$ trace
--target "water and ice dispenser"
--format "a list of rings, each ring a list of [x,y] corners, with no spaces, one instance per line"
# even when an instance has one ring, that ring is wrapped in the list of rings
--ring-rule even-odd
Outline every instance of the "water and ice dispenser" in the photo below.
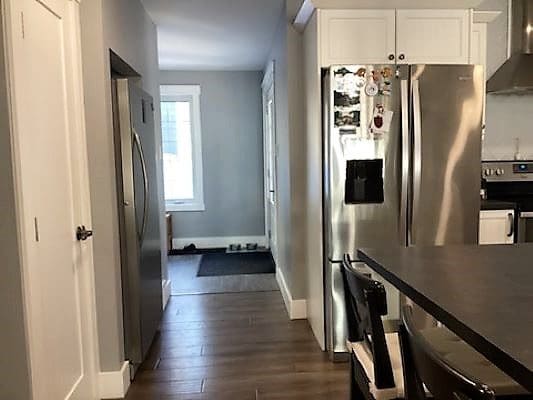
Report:
[[[384,202],[383,159],[372,159],[368,160],[346,160],[345,204],[370,204],[368,203],[378,204]]]

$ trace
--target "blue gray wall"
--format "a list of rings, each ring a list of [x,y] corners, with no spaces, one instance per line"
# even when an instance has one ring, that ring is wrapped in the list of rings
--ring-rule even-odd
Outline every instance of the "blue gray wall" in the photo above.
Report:
[[[99,352],[100,356],[100,368],[102,372],[119,371],[124,362],[123,321],[119,231],[117,203],[111,97],[110,48],[142,76],[142,87],[159,102],[157,39],[157,29],[139,0],[93,0],[81,2],[81,25],[85,105],[92,213],[92,226],[97,234],[93,239]],[[162,170],[156,186],[161,198],[161,213],[160,218],[162,254],[162,278],[167,279],[165,225],[162,201]],[[155,138],[159,140],[159,123],[156,123]],[[159,110],[157,106],[155,120],[159,121]],[[156,157],[161,160],[161,154]]]
[[[265,234],[264,199],[262,109],[262,95],[261,90],[262,72],[250,71],[207,71],[197,72],[175,71],[160,71],[160,84],[197,84],[201,86],[200,110],[201,114],[204,197],[206,210],[201,212],[173,212],[173,233],[175,238],[219,237],[230,236],[261,236]]]
[[[278,252],[277,267],[284,277],[293,299],[302,299],[306,297],[305,276],[305,215],[306,211],[305,194],[306,143],[304,132],[304,117],[302,96],[303,92],[303,56],[302,35],[292,28],[292,22],[302,0],[288,0],[280,16],[267,63],[274,61],[275,69],[276,134],[278,145],[277,189],[278,194],[277,247]]]

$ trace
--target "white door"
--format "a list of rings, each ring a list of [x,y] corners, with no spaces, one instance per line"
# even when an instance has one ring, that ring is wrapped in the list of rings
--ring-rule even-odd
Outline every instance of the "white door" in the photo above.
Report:
[[[26,312],[33,396],[33,400],[94,399],[98,397],[95,388],[94,302],[93,271],[91,240],[77,241],[75,228],[80,225],[91,226],[82,96],[81,67],[79,47],[79,2],[67,0],[9,0],[4,2],[7,6],[8,54],[11,78],[13,124],[15,136],[14,150],[17,176],[17,195],[20,214]]]
[[[379,64],[394,63],[396,50],[395,35],[395,10],[321,10],[321,16],[322,30],[321,37],[322,68],[337,64]]]
[[[399,64],[469,64],[469,59],[471,18],[471,11],[467,10],[398,10],[396,19],[397,59]]]
[[[269,246],[271,250],[274,260],[277,264],[277,183],[276,175],[277,173],[277,146],[276,137],[275,114],[274,72],[274,64],[272,63],[266,73],[263,83],[263,102],[264,134],[264,153],[265,175],[265,201],[266,207],[265,211],[266,223],[266,232]]]

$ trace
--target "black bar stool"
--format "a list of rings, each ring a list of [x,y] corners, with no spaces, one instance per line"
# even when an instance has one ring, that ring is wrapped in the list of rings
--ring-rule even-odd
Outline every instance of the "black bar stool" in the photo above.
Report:
[[[351,396],[353,400],[363,398],[367,399],[386,400],[399,398],[403,397],[403,374],[398,336],[396,332],[385,334],[381,317],[387,314],[387,303],[385,287],[380,283],[353,268],[349,256],[345,256],[342,270],[345,293],[346,311],[348,322],[348,337],[347,346],[350,351],[351,381]]]
[[[383,400],[399,398],[423,399],[429,395],[428,391],[413,382],[414,378],[409,374],[416,369],[401,353],[398,333],[385,333],[381,317],[387,314],[387,305],[385,288],[381,283],[372,279],[369,274],[365,274],[353,267],[349,256],[344,256],[342,272],[345,292],[346,312],[348,323],[348,335],[347,346],[350,351],[352,399],[362,397],[373,400]],[[432,348],[434,353],[458,371],[462,371],[474,381],[486,383],[494,392],[496,397],[508,399],[533,400],[533,396],[511,378],[495,366],[472,347],[444,326],[437,326],[416,331],[418,335]],[[414,320],[409,313],[410,323]]]
[[[427,398],[423,385],[429,390],[434,399],[439,400],[459,399],[464,398],[474,400],[495,400],[495,392],[485,384],[465,375],[447,362],[431,345],[415,327],[412,316],[412,310],[411,306],[404,306],[402,319],[403,323],[400,327],[400,337],[403,361],[405,369],[405,393],[407,399],[422,400]]]

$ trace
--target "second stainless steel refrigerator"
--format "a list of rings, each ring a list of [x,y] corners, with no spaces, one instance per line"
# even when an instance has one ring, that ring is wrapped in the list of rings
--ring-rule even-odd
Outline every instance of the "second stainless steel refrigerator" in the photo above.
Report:
[[[345,353],[346,325],[342,279],[340,269],[343,254],[354,254],[356,249],[366,247],[435,245],[477,243],[478,231],[482,116],[484,83],[482,67],[469,65],[352,65],[333,67],[323,73],[324,168],[324,247],[326,334],[327,348],[333,359]],[[399,294],[388,287],[388,320],[396,320],[399,315]]]
[[[156,150],[154,109],[153,98],[129,79],[115,79],[113,83],[113,109],[114,113],[117,186],[119,213],[121,252],[124,326],[124,345],[126,359],[130,361],[134,371],[142,363],[157,332],[162,316],[162,289],[161,248],[159,218],[159,207],[156,183]]]

